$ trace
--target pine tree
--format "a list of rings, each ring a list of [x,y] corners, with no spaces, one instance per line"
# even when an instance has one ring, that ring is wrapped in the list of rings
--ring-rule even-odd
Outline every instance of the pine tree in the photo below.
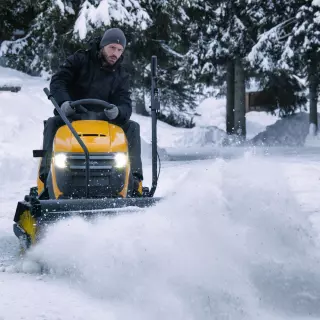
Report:
[[[184,70],[185,74],[190,74],[194,81],[198,81],[205,85],[221,86],[223,89],[221,93],[226,93],[223,87],[228,72],[228,88],[227,92],[228,102],[228,111],[236,109],[235,115],[227,113],[227,129],[234,128],[238,135],[245,136],[246,132],[245,125],[245,91],[244,93],[245,70],[244,59],[254,43],[256,37],[257,29],[256,24],[259,19],[261,14],[259,10],[250,10],[250,2],[241,0],[233,1],[195,1],[188,12],[192,17],[194,24],[190,28],[193,33],[194,42],[193,40],[190,50],[186,56]],[[234,90],[229,90],[231,82],[236,84]]]
[[[107,26],[121,24],[136,29],[145,28],[148,21],[148,15],[141,7],[137,1],[127,0],[124,6],[121,0],[114,1],[100,0],[80,0],[71,2],[66,0],[43,0],[37,8],[37,15],[32,24],[25,37],[14,41],[4,41],[1,45],[1,54],[6,56],[6,65],[28,73],[37,75],[45,73],[50,74],[56,70],[61,62],[78,48],[82,47],[87,40],[94,35],[98,33],[102,33]]]
[[[218,37],[219,31],[221,27],[221,21],[219,15],[219,7],[210,4],[210,1],[204,1],[192,0],[187,5],[186,12],[189,22],[186,31],[189,35],[190,43],[188,52],[184,55],[184,60],[179,70],[182,78],[191,78],[192,81],[198,85],[199,91],[203,89],[203,84],[208,86],[220,83],[221,81],[219,76],[221,76],[219,66],[222,62],[220,53],[224,50]]]
[[[310,135],[316,135],[318,130],[317,111],[317,104],[320,81],[320,75],[319,77],[320,68],[320,1],[314,0],[307,0],[303,2],[295,16],[294,24],[291,32],[285,44],[285,49],[282,55],[281,63],[285,65],[288,68],[297,72],[302,77],[306,77],[309,89],[310,124]]]
[[[318,73],[319,67],[318,63],[319,59],[319,37],[320,33],[319,10],[319,6],[317,6],[317,0],[301,0],[293,2],[286,0],[282,0],[275,3],[281,15],[274,15],[268,14],[270,22],[268,26],[270,30],[262,30],[259,40],[249,55],[249,60],[264,77],[264,82],[266,87],[272,85],[270,78],[281,82],[282,86],[282,92],[293,90],[292,94],[294,98],[291,105],[281,105],[284,115],[289,114],[294,112],[296,108],[304,106],[306,102],[306,98],[303,93],[304,88],[299,78],[307,77],[311,96],[310,100],[311,118],[315,128],[317,127],[316,109],[317,99],[317,89],[319,85]]]
[[[244,85],[238,86],[239,90],[231,90],[229,84],[226,92],[225,87],[226,78],[228,83],[238,82],[235,76],[239,75],[239,71],[243,74],[238,81],[248,80],[253,76],[259,81],[261,90],[269,91],[276,95],[275,107],[280,109],[283,116],[291,113],[304,104],[303,87],[293,72],[288,69],[284,70],[278,63],[283,53],[283,42],[291,31],[294,17],[303,0],[298,0],[293,3],[289,0],[271,1],[250,0],[202,1],[193,0],[187,13],[193,22],[190,26],[191,44],[189,52],[186,54],[181,72],[186,76],[190,75],[194,81],[198,81],[203,86],[212,85],[221,87],[221,94],[227,94],[227,131],[233,133],[232,123],[236,124],[235,130],[245,135],[244,110]],[[280,88],[286,83],[285,91],[290,95],[290,99],[285,99]],[[232,114],[233,104],[237,110],[238,117]],[[234,72],[237,64],[238,72]]]
[[[195,108],[195,91],[188,79],[179,76],[178,71],[183,55],[187,50],[188,46],[188,37],[185,32],[186,16],[184,12],[183,4],[178,1],[165,2],[157,0],[141,2],[141,4],[148,13],[153,23],[140,34],[135,36],[132,40],[129,51],[132,68],[134,75],[133,80],[134,94],[136,101],[136,108],[139,113],[146,114],[150,97],[150,60],[152,55],[158,56],[158,83],[161,90],[161,119],[173,125],[180,126],[192,126],[192,121],[189,115]]]
[[[37,14],[31,25],[25,37],[14,41],[6,41],[1,44],[1,53],[6,55],[6,62],[7,66],[11,67],[30,74],[37,75],[47,72],[49,73],[56,68],[64,55],[64,49],[63,41],[70,31],[71,26],[75,13],[72,7],[61,1],[54,2],[49,0],[39,3],[37,10]]]
[[[5,40],[11,40],[13,35],[16,30],[23,32],[29,27],[30,22],[34,19],[35,15],[35,11],[36,9],[32,2],[26,1],[19,1],[19,2],[12,0],[0,0],[0,43]]]

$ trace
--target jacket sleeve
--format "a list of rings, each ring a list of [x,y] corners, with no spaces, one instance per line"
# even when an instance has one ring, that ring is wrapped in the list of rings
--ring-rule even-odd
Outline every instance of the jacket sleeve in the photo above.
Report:
[[[119,113],[118,117],[114,120],[112,122],[120,125],[126,123],[130,118],[132,114],[132,104],[130,86],[130,79],[129,75],[126,75],[121,81],[119,85],[116,90],[112,94],[110,103],[115,104],[119,109]]]
[[[77,73],[83,63],[84,59],[84,52],[79,51],[68,57],[60,67],[58,71],[52,76],[50,84],[50,91],[54,98],[57,102],[60,107],[64,101],[68,101],[72,100],[69,93],[69,88],[71,84],[75,81]]]

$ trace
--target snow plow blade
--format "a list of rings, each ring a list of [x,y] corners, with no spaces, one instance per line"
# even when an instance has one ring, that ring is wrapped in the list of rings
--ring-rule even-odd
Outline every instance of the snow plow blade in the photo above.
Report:
[[[14,219],[15,223],[19,222],[21,216],[25,211],[29,211],[31,216],[36,220],[37,224],[45,223],[72,216],[82,216],[90,218],[95,215],[111,215],[120,212],[136,211],[142,208],[150,207],[159,201],[162,198],[152,197],[142,197],[140,198],[120,198],[112,199],[108,198],[104,199],[72,199],[50,200],[20,201],[18,204]]]
[[[38,200],[37,198],[26,196],[24,201],[18,202],[14,218],[13,231],[20,241],[20,246],[22,254],[33,245],[37,243],[42,237],[43,232],[47,227],[53,223],[63,219],[80,216],[87,219],[94,218],[98,216],[110,216],[123,213],[136,212],[154,205],[163,198],[151,197],[132,198],[100,199],[72,199],[50,200]]]

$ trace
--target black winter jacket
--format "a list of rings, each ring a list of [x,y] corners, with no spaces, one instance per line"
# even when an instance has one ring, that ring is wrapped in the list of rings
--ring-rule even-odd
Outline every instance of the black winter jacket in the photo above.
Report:
[[[50,84],[50,89],[51,93],[59,105],[66,101],[74,101],[80,99],[91,98],[100,99],[118,106],[119,110],[119,114],[117,118],[111,122],[121,125],[128,121],[132,114],[131,93],[129,89],[129,75],[124,69],[122,65],[123,56],[121,56],[115,65],[107,67],[102,67],[102,61],[99,55],[99,39],[91,44],[91,48],[86,50],[80,50],[69,56],[66,60],[60,67],[57,73],[53,74]],[[84,105],[89,111],[102,112],[104,107],[95,105]]]

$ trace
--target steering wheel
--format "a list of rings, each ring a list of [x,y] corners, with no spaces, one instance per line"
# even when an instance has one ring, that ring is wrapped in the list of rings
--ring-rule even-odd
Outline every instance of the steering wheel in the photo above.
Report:
[[[70,103],[70,106],[77,112],[82,113],[86,113],[89,111],[84,107],[81,105],[83,104],[99,105],[106,109],[111,109],[115,106],[103,100],[97,99],[79,99],[81,100],[77,100]]]

